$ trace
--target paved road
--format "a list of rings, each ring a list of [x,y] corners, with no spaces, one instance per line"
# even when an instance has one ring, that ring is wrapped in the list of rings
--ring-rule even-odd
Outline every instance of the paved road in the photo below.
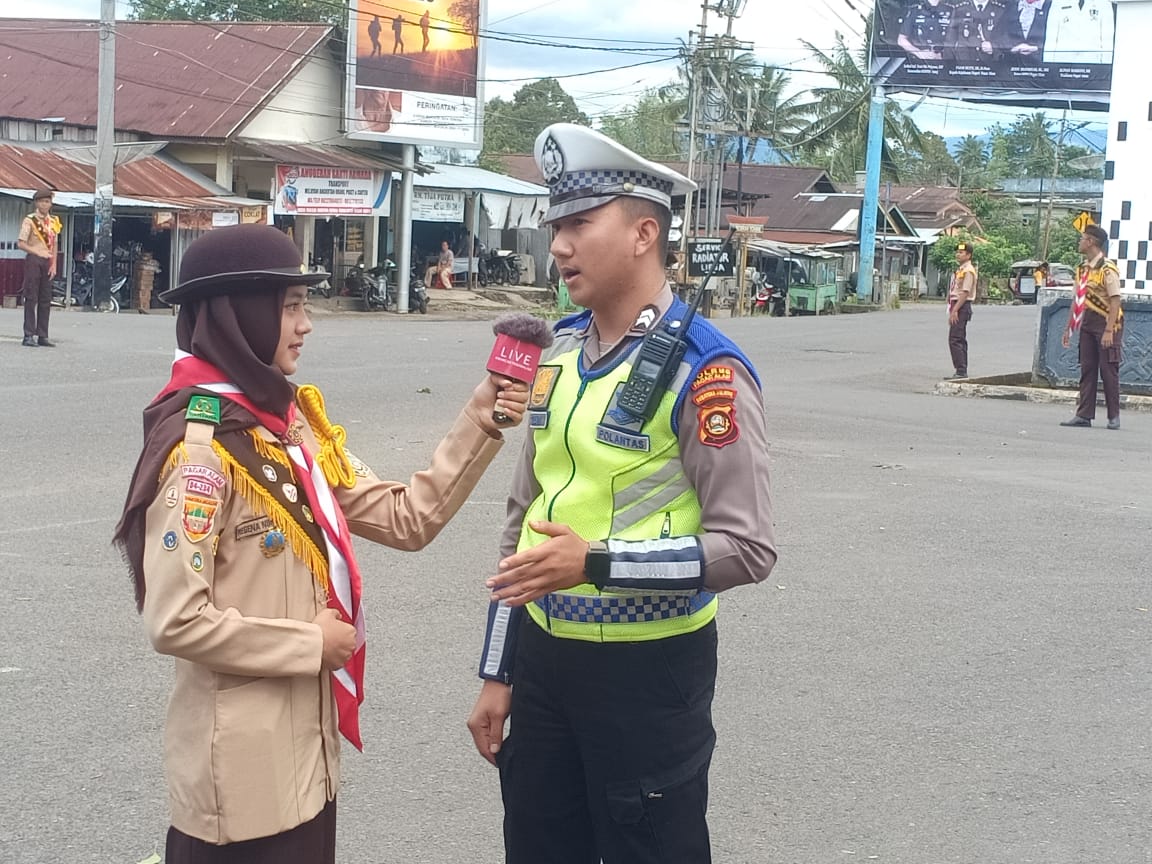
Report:
[[[1064,407],[935,397],[931,386],[949,370],[942,308],[832,318],[719,322],[748,348],[766,381],[781,562],[765,586],[736,591],[724,600],[712,819],[716,862],[865,862],[1024,864],[1031,862],[1152,862],[1150,737],[1152,586],[1148,577],[1152,416],[1126,413],[1122,432],[1059,429]],[[171,318],[71,313],[54,318],[55,351],[20,348],[18,313],[0,310],[0,513],[0,767],[0,863],[134,864],[161,847],[166,821],[159,749],[170,662],[150,652],[132,605],[128,580],[108,541],[138,448],[139,410],[164,380],[173,339]],[[363,864],[499,862],[499,795],[494,775],[472,750],[463,722],[477,688],[474,672],[486,601],[480,582],[491,560],[515,447],[509,446],[456,520],[427,552],[411,555],[359,545],[369,584],[370,661],[364,756],[346,752],[339,860]],[[322,385],[333,417],[346,424],[354,450],[387,477],[403,477],[420,467],[477,379],[492,338],[487,323],[335,315],[319,319],[303,361],[304,378]],[[974,375],[1028,369],[1035,311],[1028,308],[981,308],[971,326]]]

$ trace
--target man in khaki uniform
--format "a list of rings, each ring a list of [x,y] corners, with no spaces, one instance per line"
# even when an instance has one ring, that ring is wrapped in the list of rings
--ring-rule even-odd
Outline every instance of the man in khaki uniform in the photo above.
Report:
[[[1079,250],[1085,259],[1077,270],[1077,292],[1062,339],[1063,347],[1070,348],[1071,334],[1079,330],[1080,394],[1075,415],[1060,425],[1070,427],[1090,427],[1095,416],[1098,380],[1103,382],[1108,419],[1108,430],[1120,429],[1120,402],[1119,369],[1122,358],[1121,348],[1123,320],[1120,279],[1116,264],[1106,258],[1108,235],[1100,226],[1089,225],[1081,235]]]
[[[51,213],[53,194],[50,190],[42,189],[34,193],[34,212],[23,219],[18,236],[17,247],[26,253],[23,286],[24,310],[24,332],[22,345],[28,347],[55,347],[48,337],[48,329],[52,292],[51,280],[56,276],[56,256],[61,225],[60,220]]]
[[[949,345],[954,371],[953,378],[968,378],[968,355],[967,326],[972,316],[972,303],[976,297],[977,272],[972,262],[972,248],[970,243],[960,243],[956,250],[956,258],[958,265],[951,282],[949,293]]]

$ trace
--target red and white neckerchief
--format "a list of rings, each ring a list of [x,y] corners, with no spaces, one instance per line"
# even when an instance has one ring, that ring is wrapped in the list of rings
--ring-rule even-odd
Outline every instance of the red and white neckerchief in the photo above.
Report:
[[[1082,322],[1088,290],[1088,270],[1087,266],[1081,266],[1076,291],[1072,305],[1068,328],[1068,333],[1075,333],[1080,327]]]
[[[365,635],[365,619],[361,600],[362,582],[345,517],[320,467],[304,444],[285,443],[286,450],[295,467],[296,478],[324,535],[328,554],[329,578],[328,607],[336,610],[345,621],[352,622],[356,630],[356,648],[346,666],[332,672],[333,692],[337,706],[339,730],[359,750],[363,749],[359,727],[359,705],[364,701]],[[156,398],[160,398],[181,389],[192,387],[216,393],[244,407],[271,432],[283,441],[296,417],[296,405],[290,404],[287,417],[280,417],[258,408],[213,364],[178,349],[169,382]]]

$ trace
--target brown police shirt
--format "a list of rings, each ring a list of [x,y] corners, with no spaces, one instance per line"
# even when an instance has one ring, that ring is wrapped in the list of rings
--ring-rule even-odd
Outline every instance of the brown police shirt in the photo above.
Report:
[[[721,446],[707,442],[694,400],[685,398],[681,411],[678,437],[681,463],[701,505],[702,543],[706,589],[717,592],[743,584],[762,582],[768,576],[777,558],[770,490],[765,411],[761,391],[752,375],[738,359],[720,357],[706,365],[728,367],[734,372],[729,386],[736,394],[733,402],[739,422],[739,436]],[[501,558],[515,554],[525,512],[540,491],[532,470],[535,454],[533,438],[529,435],[514,474],[500,550]],[[614,345],[602,347],[594,320],[584,333],[584,359],[590,369],[610,360],[642,338],[648,327],[635,325]],[[666,284],[656,303],[658,321],[672,305],[674,295]]]

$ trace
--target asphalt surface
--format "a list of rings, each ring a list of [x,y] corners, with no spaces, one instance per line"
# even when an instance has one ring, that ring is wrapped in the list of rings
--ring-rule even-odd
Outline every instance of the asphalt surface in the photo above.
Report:
[[[949,372],[944,311],[939,306],[857,316],[717,321],[749,351],[765,381],[780,562],[766,584],[726,594],[721,607],[721,670],[715,712],[719,741],[712,773],[711,821],[716,862],[865,862],[1024,864],[1031,862],[1152,862],[1151,584],[1148,565],[1152,415],[1124,414],[1122,431],[1060,429],[1066,407],[932,396],[935,381]],[[138,449],[140,410],[165,380],[174,342],[170,316],[56,314],[52,327],[56,350],[21,348],[19,311],[0,309],[0,610],[0,863],[133,864],[162,849],[167,820],[160,745],[171,661],[152,652],[135,613],[127,576],[109,541]],[[475,672],[487,605],[482,580],[490,569],[520,430],[458,516],[429,550],[414,555],[357,545],[368,583],[369,653],[364,756],[345,748],[338,861],[469,864],[501,861],[500,806],[495,772],[474,753],[464,722],[478,688]],[[319,317],[298,378],[322,386],[332,418],[347,425],[351,448],[385,477],[402,478],[421,467],[480,375],[492,338],[488,323],[353,315]],[[974,376],[1029,369],[1035,309],[978,308],[970,330]]]

